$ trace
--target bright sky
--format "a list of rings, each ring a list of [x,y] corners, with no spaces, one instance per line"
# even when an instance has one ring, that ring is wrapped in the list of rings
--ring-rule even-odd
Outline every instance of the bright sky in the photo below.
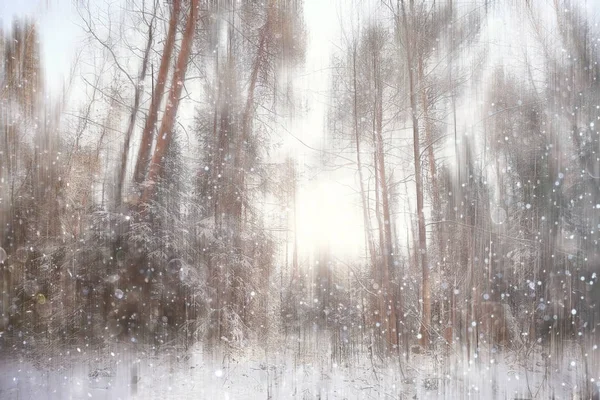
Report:
[[[318,254],[321,246],[328,245],[332,253],[339,257],[355,258],[361,254],[364,243],[364,237],[361,211],[358,206],[358,197],[354,189],[355,185],[353,173],[346,171],[342,176],[338,173],[319,172],[320,166],[318,161],[321,154],[313,149],[321,149],[324,144],[326,117],[328,110],[331,75],[330,63],[333,52],[338,49],[341,34],[340,20],[344,5],[350,2],[341,0],[305,0],[304,14],[308,40],[305,68],[297,82],[300,92],[305,96],[308,107],[308,114],[297,120],[292,132],[311,148],[308,148],[291,137],[292,151],[296,155],[303,178],[300,184],[298,196],[298,221],[299,245],[304,254]]]

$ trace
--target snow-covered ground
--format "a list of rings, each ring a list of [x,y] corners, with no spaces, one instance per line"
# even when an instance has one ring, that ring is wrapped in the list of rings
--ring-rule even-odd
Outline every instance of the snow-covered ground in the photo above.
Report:
[[[300,357],[277,354],[248,354],[241,356],[210,356],[198,348],[186,350],[163,349],[159,352],[125,347],[96,349],[77,347],[67,351],[59,352],[51,357],[38,355],[3,356],[0,366],[0,400],[21,399],[218,399],[452,399],[584,399],[582,387],[585,383],[585,364],[580,358],[571,360],[566,356],[559,366],[547,355],[523,352],[517,353],[483,352],[470,361],[449,353],[448,357],[415,355],[391,365],[365,356],[337,364],[325,351]],[[588,388],[598,393],[597,380],[589,377]]]

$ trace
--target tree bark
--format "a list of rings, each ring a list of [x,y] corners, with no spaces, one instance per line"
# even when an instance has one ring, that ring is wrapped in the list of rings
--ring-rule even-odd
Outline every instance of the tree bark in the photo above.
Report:
[[[408,20],[404,0],[401,0],[401,9],[405,33],[405,44],[408,67],[410,99],[413,130],[413,148],[416,188],[417,206],[419,253],[418,255],[421,261],[422,275],[422,288],[421,292],[422,300],[422,316],[420,332],[421,336],[421,343],[426,347],[430,347],[430,341],[428,329],[431,321],[431,304],[429,268],[427,261],[427,254],[426,231],[424,211],[422,171],[421,172],[420,156],[419,120],[417,114],[417,96],[414,72],[414,65],[413,42],[408,25]],[[414,14],[414,9],[410,12]]]
[[[192,47],[194,34],[199,12],[199,0],[192,0],[189,15],[186,24],[180,52],[178,56],[168,100],[162,121],[154,152],[150,164],[147,179],[147,184],[144,189],[142,197],[142,204],[147,203],[153,195],[163,166],[163,160],[173,136],[173,128],[178,108]]]
[[[382,311],[386,317],[387,325],[386,334],[388,344],[394,347],[398,345],[397,318],[397,307],[395,293],[392,289],[391,282],[393,275],[394,260],[392,240],[392,224],[389,201],[389,193],[386,172],[385,156],[382,133],[383,103],[383,92],[380,69],[381,63],[379,59],[378,54],[374,54],[373,61],[375,88],[375,116],[374,114],[377,161],[378,164],[376,168],[379,174],[379,183],[381,188],[384,240],[381,244],[384,262],[383,266],[382,287],[384,304],[384,308]]]
[[[134,183],[141,184],[144,180],[149,159],[153,140],[153,129],[157,122],[158,111],[162,100],[163,94],[175,43],[177,28],[177,21],[181,6],[181,0],[173,0],[173,7],[171,13],[166,41],[164,46],[156,85],[154,89],[148,116],[143,130],[134,173]]]
[[[424,89],[421,94],[421,101],[423,110],[423,114],[425,133],[425,138],[427,145],[429,173],[430,174],[432,191],[431,193],[432,197],[433,220],[438,220],[440,216],[441,204],[440,194],[437,176],[437,169],[433,142],[434,144],[433,133],[433,128],[429,116],[429,101],[427,98],[427,94]],[[424,69],[422,57],[419,57],[419,75],[421,79],[424,79]],[[441,251],[441,246],[439,250]]]
[[[156,9],[155,9],[150,22],[147,42],[143,57],[141,69],[135,89],[133,109],[132,107],[130,118],[123,145],[121,156],[121,163],[119,171],[118,169],[117,185],[115,193],[115,204],[117,207],[121,204],[123,187],[126,174],[127,164],[131,139],[134,130],[143,89],[143,83],[146,77],[149,56],[153,41],[153,27],[156,16]]]
[[[373,270],[374,272],[377,267],[376,256],[374,248],[374,241],[371,229],[370,217],[366,193],[364,185],[363,169],[361,155],[361,139],[359,131],[358,122],[357,76],[356,65],[356,61],[357,53],[356,44],[354,44],[353,51],[353,87],[354,91],[353,102],[353,117],[356,152],[357,166],[359,177],[360,192],[363,211],[363,215],[365,236],[367,246],[367,250],[370,256]]]

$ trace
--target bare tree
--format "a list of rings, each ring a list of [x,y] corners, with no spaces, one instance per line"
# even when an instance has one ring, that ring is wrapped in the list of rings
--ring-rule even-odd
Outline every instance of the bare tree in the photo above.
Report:
[[[134,93],[134,100],[125,137],[121,154],[121,160],[120,167],[117,171],[117,178],[115,194],[115,200],[116,206],[119,206],[122,200],[122,192],[126,176],[128,156],[129,152],[131,139],[134,131],[145,81],[148,67],[150,52],[154,39],[154,24],[156,17],[156,3],[151,18],[148,24],[148,36],[145,48],[140,71]]]
[[[416,194],[416,201],[418,228],[418,256],[420,260],[422,272],[422,288],[420,297],[422,301],[422,319],[420,331],[421,341],[425,346],[430,347],[429,327],[431,320],[431,290],[429,266],[427,259],[427,239],[425,217],[424,213],[423,184],[421,165],[421,159],[417,97],[417,78],[415,73],[417,65],[415,61],[417,38],[414,33],[416,32],[416,25],[414,1],[410,1],[410,10],[407,11],[404,0],[401,0],[401,13],[397,16],[402,18],[400,25],[404,27],[403,38],[403,43],[407,58],[409,82],[409,91],[411,110],[413,134],[413,148]],[[409,13],[413,17],[409,19]]]

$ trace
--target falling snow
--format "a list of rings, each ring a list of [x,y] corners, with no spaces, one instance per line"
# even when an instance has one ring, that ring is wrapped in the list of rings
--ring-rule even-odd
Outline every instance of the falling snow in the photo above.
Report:
[[[376,0],[199,1],[100,0],[88,2],[23,0],[0,7],[0,368],[0,399],[263,399],[463,399],[600,399],[600,133],[599,3],[585,0],[528,1]]]

